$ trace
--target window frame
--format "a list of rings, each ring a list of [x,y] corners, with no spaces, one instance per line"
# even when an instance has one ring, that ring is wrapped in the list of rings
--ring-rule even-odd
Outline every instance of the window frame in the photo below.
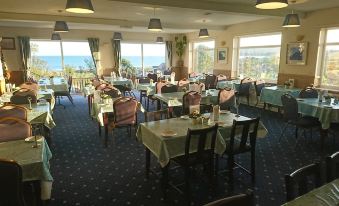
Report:
[[[165,42],[163,43],[157,43],[150,41],[141,41],[143,42],[137,41],[121,41],[121,44],[140,44],[141,46],[141,60],[142,72],[142,76],[145,76],[145,72],[144,68],[145,70],[144,61],[144,44],[151,44],[160,45],[164,45],[165,53],[164,55],[165,61],[164,63],[167,65],[166,50],[166,46]],[[121,59],[122,57],[122,52],[121,54]]]
[[[212,71],[205,71],[205,73],[209,73],[212,72],[212,74],[216,63],[216,40],[213,38],[208,38],[210,39],[206,39],[196,40],[189,43],[189,72],[195,72],[194,64],[195,60],[195,52],[194,45],[198,43],[211,42],[213,41],[214,42],[213,55],[213,66]],[[208,49],[207,51],[209,51]]]
[[[240,49],[248,49],[255,48],[253,49],[276,48],[280,47],[279,56],[278,73],[279,75],[280,67],[281,56],[282,44],[282,32],[281,31],[277,32],[274,32],[266,33],[243,35],[234,37],[233,42],[233,49],[232,68],[232,78],[234,78],[240,75],[239,61],[240,53]],[[240,39],[243,38],[253,37],[266,36],[272,36],[275,35],[279,35],[281,36],[280,45],[268,45],[270,44],[263,46],[245,46],[241,47],[240,44]],[[278,77],[276,80],[270,79],[262,79],[267,82],[272,83],[277,83],[278,79]]]

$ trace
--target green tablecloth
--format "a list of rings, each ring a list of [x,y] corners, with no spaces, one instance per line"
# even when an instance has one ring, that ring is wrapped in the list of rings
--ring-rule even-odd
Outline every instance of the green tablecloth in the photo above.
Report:
[[[126,85],[130,88],[133,88],[134,86],[131,80],[131,79],[124,78],[118,77],[114,79],[110,76],[104,76],[104,80],[110,83],[114,86],[115,85]]]
[[[50,172],[49,167],[50,169],[49,161],[52,157],[52,154],[44,138],[39,138],[38,143],[41,145],[37,148],[32,148],[33,142],[25,142],[24,140],[20,140],[4,142],[0,142],[0,158],[3,159],[14,160],[20,165],[22,169],[23,181],[41,180],[41,197],[43,200],[50,199],[51,193],[51,186],[53,179]]]
[[[86,97],[93,94],[95,90],[95,87],[91,85],[87,85],[89,86],[85,86],[83,89],[83,93],[85,97]]]
[[[48,102],[45,104],[32,104],[32,110],[30,110],[28,109],[27,114],[27,121],[31,123],[32,124],[42,124],[46,126],[47,128],[51,129],[55,127],[56,125],[51,114],[51,108],[49,103]],[[27,108],[30,108],[29,107],[29,105],[21,105]]]
[[[237,91],[239,90],[240,82],[239,80],[233,80],[229,81],[221,81],[217,83],[217,88],[219,89],[230,88]]]
[[[39,86],[43,89],[51,89],[55,91],[53,92],[68,92],[68,84],[66,80],[62,77],[55,77],[51,79],[49,78],[43,78],[38,81]]]
[[[140,91],[141,90],[146,91],[147,95],[152,95],[156,93],[155,84],[157,83],[151,83],[153,84],[149,83],[141,83],[140,85],[140,83],[136,85],[136,89]]]
[[[282,106],[281,97],[283,95],[286,93],[288,93],[297,98],[301,90],[297,88],[287,89],[283,86],[273,86],[271,87],[264,87],[261,92],[260,97],[260,102],[262,102],[277,106]]]
[[[319,206],[323,205],[328,206],[337,206],[339,203],[339,191],[334,188],[339,188],[339,179],[336,179],[336,180],[321,187],[313,190],[287,203],[283,204],[283,206]]]
[[[166,93],[158,94],[154,94],[154,97],[164,102],[170,107],[182,106],[182,102],[183,96],[185,93],[186,92],[175,92],[171,93]],[[214,105],[218,104],[218,94],[219,90],[212,90],[208,91],[208,90],[202,94],[201,104],[214,104]]]
[[[209,127],[206,125],[200,125],[202,124],[194,125],[191,119],[172,118],[164,120],[145,123],[141,123],[138,128],[137,135],[137,139],[153,153],[157,158],[159,162],[162,167],[166,166],[169,163],[170,159],[184,154],[184,150],[187,131],[188,128],[195,129],[199,129]],[[229,136],[231,131],[233,120],[236,114],[228,113],[226,114],[221,114],[219,120],[221,122],[225,124],[219,127],[218,133],[217,135],[215,152],[218,154],[223,154],[226,148],[226,140]],[[164,130],[174,130],[177,134],[172,137],[164,137],[161,135]],[[267,133],[266,129],[260,122],[260,129],[259,127],[258,137],[265,137]],[[246,117],[238,117],[238,121],[249,119]],[[197,148],[191,148],[192,153]]]
[[[322,102],[320,103],[317,98],[311,98],[309,99],[297,99],[298,101],[298,110],[300,114],[311,116],[318,118],[322,125],[323,130],[324,129],[328,129],[329,128],[331,123],[334,122],[339,122],[339,105],[329,104]]]

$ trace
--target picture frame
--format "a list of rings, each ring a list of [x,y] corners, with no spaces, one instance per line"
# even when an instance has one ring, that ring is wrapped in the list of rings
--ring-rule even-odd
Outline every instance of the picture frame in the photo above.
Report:
[[[286,57],[287,61],[286,63],[290,65],[306,65],[307,60],[308,42],[295,42],[293,43],[288,43],[287,46],[287,55]]]
[[[228,56],[228,48],[224,47],[222,48],[218,48],[217,51],[217,62],[221,64],[226,64],[228,60],[227,58]]]
[[[2,37],[1,43],[0,43],[2,51],[3,50],[14,50],[16,49],[15,44],[15,38],[13,37]]]

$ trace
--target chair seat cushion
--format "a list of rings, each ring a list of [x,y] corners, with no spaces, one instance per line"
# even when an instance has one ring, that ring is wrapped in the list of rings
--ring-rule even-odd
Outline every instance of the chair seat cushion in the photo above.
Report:
[[[313,127],[320,126],[320,123],[318,119],[314,117],[308,116],[304,116],[300,118],[296,121],[296,125],[303,127]]]

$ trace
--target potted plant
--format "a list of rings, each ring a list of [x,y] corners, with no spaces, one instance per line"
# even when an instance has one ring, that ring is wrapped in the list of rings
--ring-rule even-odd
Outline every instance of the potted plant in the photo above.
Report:
[[[176,53],[179,58],[179,60],[177,62],[177,66],[184,66],[184,62],[182,58],[184,54],[187,44],[187,38],[188,37],[184,36],[180,39],[179,37],[175,37],[176,49]]]

